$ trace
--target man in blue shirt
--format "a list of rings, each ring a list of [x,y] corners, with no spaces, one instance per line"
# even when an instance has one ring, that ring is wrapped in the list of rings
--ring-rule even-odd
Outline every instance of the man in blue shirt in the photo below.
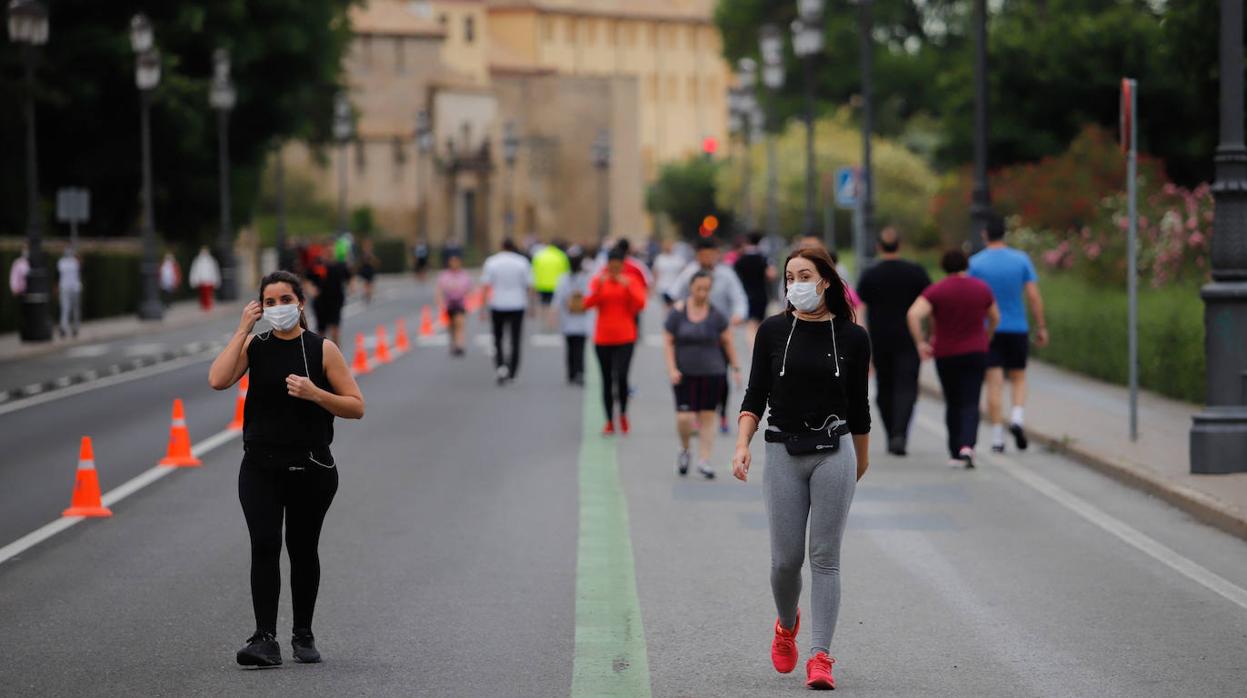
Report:
[[[972,256],[968,274],[987,283],[993,292],[1000,310],[1001,320],[990,346],[986,374],[989,416],[993,427],[992,448],[993,452],[1003,452],[1005,447],[1002,404],[1004,379],[1006,375],[1011,385],[1012,405],[1009,428],[1020,451],[1028,447],[1023,425],[1026,390],[1025,370],[1029,346],[1028,304],[1036,325],[1035,345],[1045,347],[1049,340],[1042,300],[1033,263],[1024,252],[1008,247],[1005,242],[1005,224],[1001,217],[993,215],[988,220],[983,232],[986,248]]]

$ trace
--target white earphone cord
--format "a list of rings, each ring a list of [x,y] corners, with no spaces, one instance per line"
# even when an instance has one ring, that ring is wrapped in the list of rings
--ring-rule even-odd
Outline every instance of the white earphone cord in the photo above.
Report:
[[[780,377],[784,377],[786,370],[786,360],[791,341],[797,321],[797,318],[794,312],[793,320],[786,343],[781,366]],[[833,344],[833,356],[835,368],[835,377],[840,377],[840,371],[838,361],[838,351],[833,319],[828,320],[831,329]]]

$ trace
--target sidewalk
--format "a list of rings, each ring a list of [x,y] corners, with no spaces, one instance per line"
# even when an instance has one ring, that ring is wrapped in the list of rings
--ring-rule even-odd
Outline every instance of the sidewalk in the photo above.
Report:
[[[71,339],[62,339],[56,336],[54,327],[54,339],[48,342],[26,343],[20,341],[18,333],[0,334],[0,362],[25,359],[47,355],[75,346],[152,334],[189,327],[225,316],[238,315],[246,299],[216,304],[210,312],[200,310],[197,300],[178,301],[166,308],[163,319],[159,321],[142,321],[134,314],[91,320],[82,323],[78,336]]]
[[[1192,415],[1202,409],[1197,405],[1166,398],[1146,391],[1139,391],[1138,442],[1129,441],[1129,390],[1033,360],[1028,365],[1028,395],[1026,407],[1026,429],[1031,441],[1051,450],[1062,453],[1109,476],[1162,499],[1205,523],[1242,538],[1247,538],[1247,473],[1220,475],[1192,475],[1189,471],[1189,433]],[[942,397],[932,362],[924,362],[920,380],[921,390],[931,396]],[[1009,398],[1007,387],[1004,400],[1007,408]],[[989,444],[981,440],[979,445],[985,449]],[[983,407],[986,414],[985,388]]]

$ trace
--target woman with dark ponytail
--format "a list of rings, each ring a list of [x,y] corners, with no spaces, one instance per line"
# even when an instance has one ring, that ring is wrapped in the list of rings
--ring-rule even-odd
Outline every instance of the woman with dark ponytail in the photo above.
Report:
[[[310,629],[320,581],[318,544],[322,523],[339,484],[331,447],[334,417],[361,419],[364,413],[364,400],[339,348],[332,342],[309,331],[303,310],[305,299],[299,278],[282,270],[263,278],[258,300],[246,304],[237,332],[209,369],[209,383],[215,390],[226,390],[249,372],[250,379],[244,413],[244,455],[239,477],[239,495],[251,538],[251,584],[256,630],[235,658],[243,666],[275,666],[283,663],[276,635],[283,519],[290,561],[293,616],[292,648],[296,661],[311,663],[322,661]],[[264,332],[251,334],[261,317],[272,327]]]
[[[793,671],[799,659],[796,640],[800,624],[799,602],[808,525],[811,578],[811,643],[807,665],[807,687],[822,689],[835,688],[829,649],[838,616],[840,597],[840,547],[856,483],[868,469],[870,417],[866,386],[871,352],[866,331],[857,324],[844,286],[827,251],[820,247],[795,250],[785,263],[786,312],[766,319],[757,332],[749,381],[741,412],[732,474],[745,481],[751,465],[750,444],[764,413],[770,409],[766,432],[764,489],[771,541],[771,586],[778,614],[771,649],[772,664],[781,674]]]

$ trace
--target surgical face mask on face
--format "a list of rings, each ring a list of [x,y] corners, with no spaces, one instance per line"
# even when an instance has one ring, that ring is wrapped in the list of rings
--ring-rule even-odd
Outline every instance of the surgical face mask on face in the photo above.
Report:
[[[300,309],[298,305],[293,304],[278,305],[266,307],[263,311],[263,317],[267,320],[279,331],[287,331],[293,328],[298,324],[300,316]]]
[[[790,282],[787,293],[787,300],[799,311],[808,313],[816,310],[822,301],[817,281]]]

